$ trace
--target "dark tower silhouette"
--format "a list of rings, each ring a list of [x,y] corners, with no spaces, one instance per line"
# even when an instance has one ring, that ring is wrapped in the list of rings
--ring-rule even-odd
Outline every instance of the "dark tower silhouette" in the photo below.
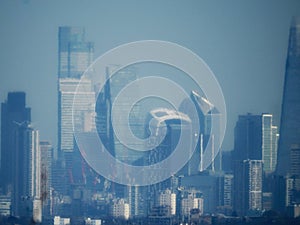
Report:
[[[5,193],[12,191],[13,175],[13,168],[16,163],[15,158],[18,152],[17,134],[20,126],[31,121],[31,109],[26,107],[25,94],[24,92],[10,92],[8,94],[7,101],[1,104],[1,175],[0,183]]]
[[[286,68],[283,94],[282,105],[281,120],[280,131],[279,144],[278,155],[277,174],[283,176],[287,175],[290,171],[290,154],[292,146],[300,144],[300,77],[300,18],[294,18],[291,25],[290,32],[288,52],[286,64]]]

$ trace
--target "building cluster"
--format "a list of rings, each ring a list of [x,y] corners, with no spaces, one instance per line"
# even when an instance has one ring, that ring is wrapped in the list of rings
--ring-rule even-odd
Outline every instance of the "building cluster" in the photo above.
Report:
[[[120,141],[113,128],[112,121],[112,107],[118,108],[119,131],[126,134],[128,126],[122,119],[126,112],[126,102],[119,103],[115,101],[121,89],[131,82],[139,78],[137,68],[131,67],[119,70],[120,65],[108,65],[103,77],[108,78],[99,94],[91,80],[81,77],[93,60],[94,44],[85,40],[85,32],[83,28],[75,27],[59,27],[58,76],[58,146],[54,149],[49,141],[40,140],[38,131],[31,124],[31,109],[26,106],[25,92],[9,92],[5,102],[1,104],[1,130],[0,215],[21,218],[30,218],[36,223],[55,224],[115,224],[130,220],[140,222],[144,220],[151,224],[170,224],[212,222],[208,215],[221,215],[225,218],[249,216],[258,217],[267,211],[274,210],[295,217],[300,215],[300,98],[299,94],[300,76],[300,24],[295,21],[291,27],[289,49],[286,70],[280,129],[273,124],[273,115],[268,113],[240,115],[235,126],[234,145],[233,151],[224,151],[217,149],[220,134],[218,129],[212,130],[212,123],[220,124],[220,111],[196,90],[192,90],[188,99],[183,100],[178,111],[167,107],[158,107],[151,110],[143,117],[143,107],[141,102],[137,102],[131,110],[129,117],[132,133],[150,138],[146,146],[134,143],[130,138],[126,146]],[[185,151],[189,161],[179,170],[166,180],[146,186],[127,186],[110,181],[99,174],[84,160],[83,154],[74,137],[73,128],[86,135],[96,131],[104,145],[117,160],[134,166],[155,165],[171,156],[178,146]],[[199,121],[200,127],[195,134],[190,133],[196,117]],[[152,151],[134,151],[130,146],[137,148],[148,148]],[[179,142],[180,137],[189,140],[187,144]],[[124,171],[116,169],[117,175],[123,176]],[[204,158],[205,151],[210,151],[209,157]],[[73,110],[74,97],[76,100],[76,111]],[[159,168],[163,174],[169,168]],[[146,178],[155,181],[155,177],[150,176]],[[196,111],[190,110],[194,106]]]

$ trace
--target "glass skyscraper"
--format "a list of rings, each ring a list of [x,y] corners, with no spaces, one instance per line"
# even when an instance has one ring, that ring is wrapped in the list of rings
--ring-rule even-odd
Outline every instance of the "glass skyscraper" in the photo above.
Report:
[[[106,77],[111,76],[106,82],[102,91],[99,95],[96,108],[97,114],[97,130],[105,146],[115,158],[126,163],[134,165],[143,165],[143,154],[141,151],[137,151],[126,146],[121,142],[115,133],[112,124],[112,104],[115,104],[119,111],[114,115],[118,118],[114,118],[121,132],[126,133],[128,122],[134,135],[138,136],[142,139],[144,132],[144,125],[145,121],[142,120],[141,112],[139,102],[132,106],[131,112],[128,119],[125,115],[127,107],[131,107],[130,102],[130,96],[127,96],[125,100],[118,103],[114,103],[116,100],[120,91],[130,83],[139,78],[134,67],[125,68],[117,71],[120,67],[120,65],[111,65],[106,68]],[[128,140],[127,144],[132,146],[137,144]],[[145,146],[134,146],[139,149],[143,149]],[[135,94],[139,91],[137,86],[135,89]]]
[[[16,216],[21,216],[32,217],[35,222],[41,222],[42,213],[41,190],[41,156],[39,144],[39,134],[38,130],[33,129],[30,124],[31,118],[31,109],[26,107],[25,94],[24,92],[12,92],[8,94],[7,101],[1,104],[1,178],[1,185],[5,194],[11,197],[11,215]]]
[[[76,90],[78,84],[79,84],[81,76],[93,60],[94,47],[92,42],[85,42],[85,32],[84,28],[78,27],[59,27],[59,43],[58,56],[59,60],[58,73],[58,127],[58,149],[64,153],[67,152],[72,152],[74,147],[73,135],[72,114],[73,100],[76,93],[81,100],[82,110],[86,112],[92,110],[93,106],[91,105],[95,98],[92,86],[91,81],[87,80],[84,81],[84,90]],[[75,121],[78,123],[82,123],[84,127],[83,121]],[[78,107],[76,111],[81,111]],[[84,118],[84,112],[83,112],[82,118]]]
[[[234,208],[239,214],[244,215],[255,213],[256,210],[262,210],[262,184],[263,172],[267,175],[275,171],[277,150],[277,139],[278,141],[277,127],[272,125],[272,115],[268,114],[256,115],[248,114],[239,116],[235,129],[235,134],[233,158],[234,182]]]
[[[69,77],[74,78],[80,78],[82,74],[90,64],[93,61],[94,45],[92,42],[85,42],[85,32],[84,28],[80,27],[72,27],[66,26],[59,28],[59,53],[58,58],[59,56],[58,74],[59,78],[65,78]]]
[[[1,104],[1,177],[0,182],[4,192],[11,191],[13,180],[13,167],[15,164],[15,159],[17,151],[16,132],[21,124],[31,122],[31,109],[26,106],[25,92],[10,92],[8,94],[7,101]]]
[[[285,176],[290,172],[290,154],[292,146],[300,144],[300,87],[300,18],[294,18],[291,25],[290,32],[288,52],[286,64],[286,68],[283,94],[282,105],[281,119],[280,132],[278,151],[278,157],[277,174]]]

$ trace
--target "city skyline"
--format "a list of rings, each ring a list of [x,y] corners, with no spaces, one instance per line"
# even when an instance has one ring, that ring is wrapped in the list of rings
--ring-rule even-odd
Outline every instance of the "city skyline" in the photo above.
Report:
[[[33,1],[19,2],[14,3],[3,1],[0,8],[3,10],[1,24],[4,29],[2,47],[3,51],[1,55],[3,64],[1,71],[0,94],[0,101],[4,101],[6,92],[22,90],[27,93],[30,106],[36,108],[33,114],[35,125],[41,132],[41,139],[50,140],[54,147],[57,147],[56,107],[57,103],[56,84],[58,63],[56,57],[58,51],[57,38],[57,30],[59,26],[66,25],[84,26],[87,32],[86,39],[95,42],[95,58],[112,48],[122,43],[146,39],[160,39],[177,43],[189,48],[205,60],[215,74],[223,90],[228,110],[228,127],[224,143],[224,149],[230,151],[233,147],[233,129],[237,116],[249,112],[254,113],[271,113],[274,117],[275,124],[279,126],[281,102],[281,91],[283,87],[283,82],[287,44],[290,23],[292,16],[299,15],[297,1],[288,1],[287,3],[271,2],[258,3],[258,1],[244,3],[232,2],[232,6],[226,3],[216,3],[192,2],[188,4],[173,2],[143,4],[132,1],[122,6],[130,12],[135,5],[137,14],[124,14],[125,10],[120,11],[117,3],[92,3],[88,5],[84,5],[78,2],[73,2],[73,11],[69,11],[67,17],[64,13],[68,4],[47,3],[43,5]],[[47,20],[45,16],[53,11],[56,6],[56,17],[52,20]],[[184,16],[178,19],[174,13],[176,9],[180,9]],[[6,45],[13,40],[9,37],[14,37],[17,41],[8,49]],[[90,14],[80,11],[85,7],[91,10]],[[110,14],[117,13],[124,20],[120,20]],[[44,83],[49,84],[49,90],[42,88]],[[79,10],[84,17],[75,18]],[[155,11],[156,16],[152,18],[150,8]],[[248,84],[252,84],[256,88],[255,93]],[[12,10],[17,14],[6,14]],[[45,13],[46,4],[50,11]],[[95,13],[98,8],[103,13]],[[46,107],[45,102],[54,107]],[[258,98],[262,94],[266,98]],[[268,94],[264,93],[267,86]],[[28,53],[33,57],[26,57]],[[16,62],[20,66],[13,66]],[[184,26],[188,23],[193,26]],[[42,104],[44,107],[35,107]],[[41,19],[35,19],[38,15]],[[21,20],[24,25],[20,26]],[[44,98],[42,102],[40,95]],[[40,47],[44,43],[44,48]]]
[[[43,46],[44,55],[56,53],[56,58],[43,65],[44,59],[31,54],[21,60],[23,41],[16,43],[3,62],[1,69],[9,74],[19,69],[16,65],[8,71],[6,63],[16,49],[20,50],[20,54],[13,57],[25,72],[19,79],[12,76],[0,77],[1,121],[0,192],[0,223],[37,224],[178,224],[236,224],[245,223],[266,224],[271,221],[275,224],[291,221],[291,225],[300,221],[300,121],[299,116],[300,104],[299,79],[300,17],[295,17],[300,9],[300,4],[289,0],[278,19],[276,15],[284,3],[278,2],[267,8],[267,2],[244,3],[249,7],[236,2],[233,8],[226,6],[227,11],[217,11],[216,3],[192,2],[184,4],[179,1],[149,4],[141,4],[132,0],[121,9],[116,7],[114,16],[107,15],[107,21],[91,21],[89,15],[83,12],[82,23],[73,17],[82,4],[74,0],[74,10],[68,11],[64,2],[58,12],[68,12],[60,18],[69,17],[73,23],[63,24],[52,23],[45,25],[54,28],[49,30],[50,37],[56,41],[56,48],[43,38],[44,32],[28,29],[36,46],[28,44],[30,51],[40,51],[39,44]],[[90,2],[89,13],[98,12],[96,6],[107,8],[93,18],[102,18],[118,3]],[[20,17],[42,5],[34,1],[19,2]],[[153,32],[143,25],[150,17],[149,9],[162,6],[152,13],[156,18],[151,18],[156,27]],[[115,27],[121,30],[122,37],[115,37],[110,33]],[[198,20],[212,14],[217,16],[211,21]],[[31,75],[25,68],[32,66],[32,60],[36,63]],[[180,17],[171,10],[180,7],[182,13]],[[55,73],[51,74],[53,85],[47,80],[56,65]],[[2,6],[11,7],[18,4],[5,2]],[[124,12],[134,12],[120,21]],[[211,10],[206,16],[201,6]],[[40,73],[39,81],[35,75],[40,70],[46,73]],[[288,25],[288,39],[284,31]],[[241,12],[239,22],[234,21]],[[6,47],[0,57],[8,52]],[[2,91],[6,97],[1,100]],[[18,89],[10,90],[11,85]]]

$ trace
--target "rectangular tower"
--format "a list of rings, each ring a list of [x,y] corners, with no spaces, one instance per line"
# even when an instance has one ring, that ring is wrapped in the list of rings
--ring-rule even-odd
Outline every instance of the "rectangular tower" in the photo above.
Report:
[[[65,26],[63,27],[59,27],[59,52],[58,56],[59,60],[58,71],[58,78],[80,78],[82,74],[91,63],[93,59],[94,47],[94,43],[85,41],[85,29],[81,27],[73,27]]]
[[[1,104],[1,164],[0,183],[2,187],[4,192],[10,192],[12,187],[13,179],[13,167],[15,164],[15,155],[17,152],[17,144],[15,139],[16,137],[16,133],[20,125],[26,123],[30,122],[31,118],[30,108],[26,107],[26,101],[24,92],[10,92],[5,102]]]
[[[72,152],[74,147],[73,140],[72,110],[74,96],[77,92],[81,96],[84,107],[92,101],[94,101],[94,93],[92,89],[91,81],[83,81],[87,83],[83,84],[85,90],[76,90],[78,84],[82,75],[93,60],[94,43],[85,41],[85,30],[81,27],[72,27],[66,26],[59,28],[59,34],[58,65],[59,63],[58,70],[58,149],[63,153],[68,152]],[[56,157],[55,153],[54,157]]]

